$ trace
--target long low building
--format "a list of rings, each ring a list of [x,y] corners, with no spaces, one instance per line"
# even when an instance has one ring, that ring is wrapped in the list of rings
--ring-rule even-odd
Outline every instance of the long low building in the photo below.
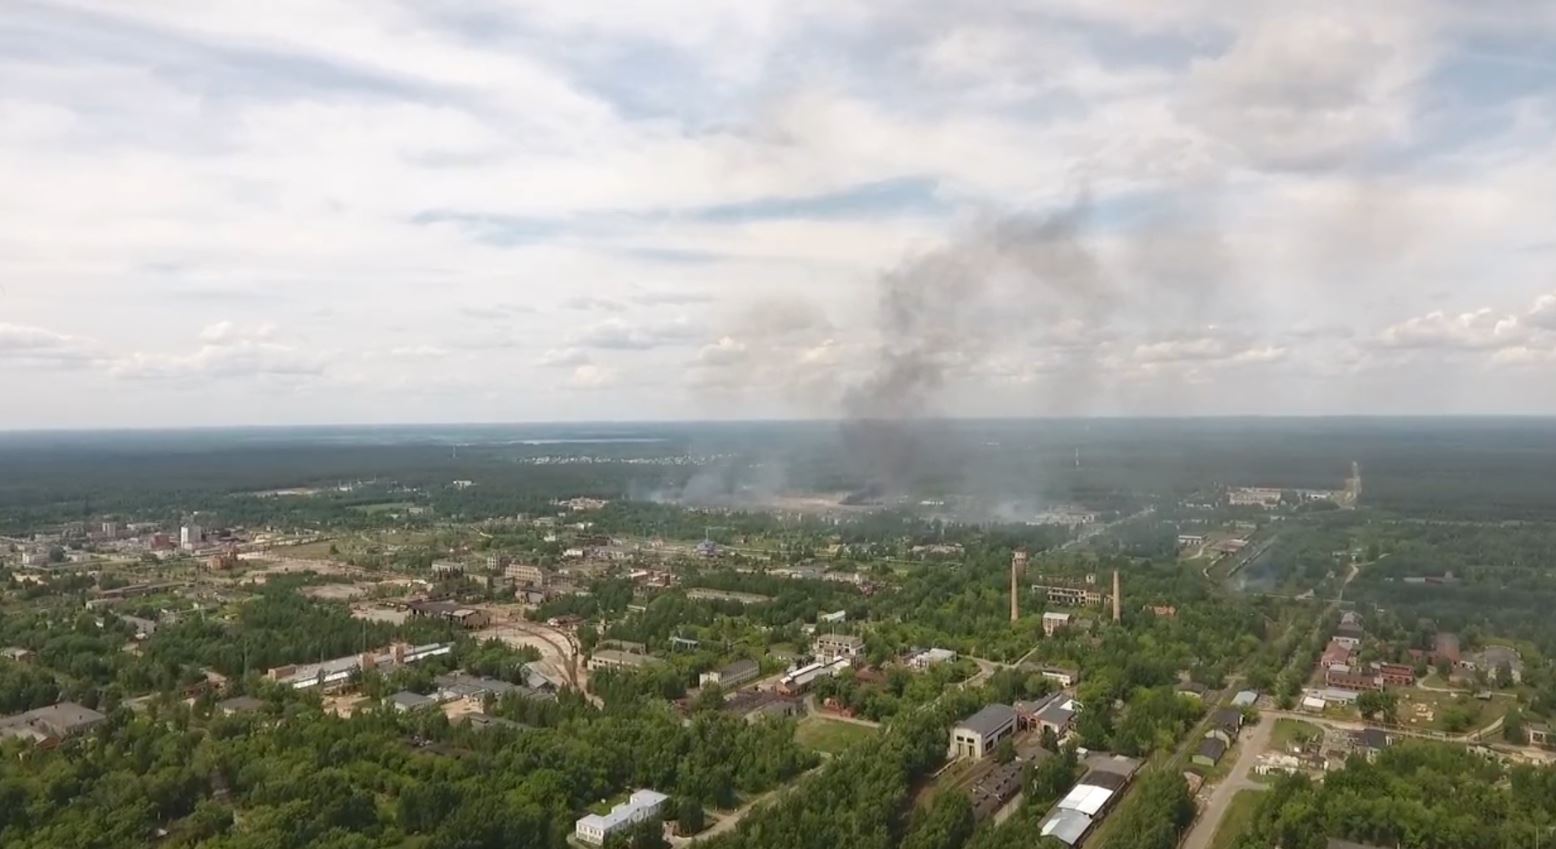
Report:
[[[851,660],[840,657],[829,662],[816,662],[791,671],[780,679],[778,688],[780,692],[791,695],[803,692],[817,679],[834,675],[851,665]]]
[[[638,669],[656,665],[661,662],[658,658],[645,654],[640,654],[614,649],[599,649],[592,654],[586,665],[590,671],[597,671],[603,669]]]
[[[575,838],[584,843],[597,846],[605,844],[610,838],[643,822],[661,816],[669,797],[653,790],[642,789],[632,793],[627,802],[617,805],[606,815],[591,814],[575,821]]]
[[[346,656],[315,664],[280,666],[267,671],[268,679],[299,689],[317,687],[328,689],[345,685],[361,671],[372,669],[391,670],[399,666],[413,664],[432,657],[446,655],[452,652],[453,643],[439,643],[416,646],[398,643],[385,651]]]
[[[62,702],[9,716],[0,717],[0,739],[11,738],[25,739],[40,744],[50,744],[78,735],[106,721],[107,717],[102,713],[73,702]]]
[[[1075,847],[1107,812],[1118,798],[1142,763],[1138,760],[1121,756],[1099,755],[1091,755],[1087,760],[1088,772],[1054,807],[1040,824],[1040,835],[1055,838],[1067,846]]]

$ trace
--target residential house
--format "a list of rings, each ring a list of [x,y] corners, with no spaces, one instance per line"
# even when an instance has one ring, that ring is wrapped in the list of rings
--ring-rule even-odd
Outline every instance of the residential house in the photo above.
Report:
[[[1205,737],[1191,758],[1192,763],[1207,768],[1213,768],[1219,763],[1229,747],[1225,741],[1217,737]]]
[[[950,734],[949,757],[965,757],[980,759],[987,755],[998,743],[1014,734],[1016,726],[1016,714],[1011,706],[996,703],[989,705],[952,727]]]
[[[1228,746],[1234,745],[1240,732],[1243,722],[1242,712],[1234,708],[1222,708],[1214,712],[1211,717],[1207,734],[1221,740]]]
[[[544,589],[548,577],[546,571],[539,565],[511,563],[504,567],[503,572],[505,577],[515,582],[516,585],[532,587],[538,589]]]
[[[1404,664],[1388,663],[1380,663],[1378,667],[1378,672],[1382,682],[1385,686],[1395,686],[1406,687],[1413,686],[1415,682],[1415,671],[1413,667]]]

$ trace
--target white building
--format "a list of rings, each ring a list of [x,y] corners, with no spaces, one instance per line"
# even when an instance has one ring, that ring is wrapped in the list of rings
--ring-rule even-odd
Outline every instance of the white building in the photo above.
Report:
[[[817,637],[813,644],[813,654],[818,658],[824,661],[830,661],[840,658],[855,658],[863,652],[864,644],[863,638],[855,635],[833,634],[826,634]]]
[[[911,657],[908,661],[909,666],[922,670],[943,663],[956,661],[958,657],[956,651],[940,648],[930,648]]]
[[[956,725],[951,730],[949,756],[980,759],[987,755],[998,743],[1014,734],[1016,723],[1016,714],[1012,707],[1002,704],[990,704]]]
[[[1045,636],[1052,636],[1057,632],[1070,626],[1072,618],[1071,614],[1058,612],[1043,612],[1042,617],[1042,625]]]
[[[575,837],[581,842],[597,846],[602,845],[612,836],[651,819],[661,816],[669,797],[656,791],[644,789],[633,792],[627,802],[617,805],[606,815],[588,815],[575,822]]]
[[[180,547],[187,550],[196,548],[203,542],[204,534],[203,528],[196,524],[186,524],[181,527],[180,532]]]

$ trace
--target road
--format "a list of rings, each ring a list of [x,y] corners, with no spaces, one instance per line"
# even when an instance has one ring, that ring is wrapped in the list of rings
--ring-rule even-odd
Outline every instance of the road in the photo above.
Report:
[[[804,779],[826,766],[824,759],[821,764],[794,778],[789,783],[757,796],[731,812],[722,816],[716,823],[699,834],[689,837],[671,836],[670,845],[677,847],[690,845],[717,836],[733,829],[754,809],[765,802],[789,792],[800,785]]]
[[[543,623],[526,621],[515,616],[500,624],[476,632],[473,636],[479,639],[497,639],[512,646],[530,646],[540,651],[542,655],[540,663],[547,673],[566,681],[581,692],[588,692],[588,670],[579,663],[580,650],[573,637],[566,632]]]
[[[1275,723],[1273,718],[1266,716],[1261,722],[1245,733],[1238,747],[1237,759],[1226,777],[1213,786],[1200,814],[1191,827],[1180,849],[1208,849],[1236,793],[1246,789],[1265,789],[1263,785],[1249,778],[1258,756],[1269,746]]]

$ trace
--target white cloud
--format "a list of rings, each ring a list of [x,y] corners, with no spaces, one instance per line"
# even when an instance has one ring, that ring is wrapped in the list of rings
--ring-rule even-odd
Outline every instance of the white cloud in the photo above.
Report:
[[[1517,346],[1525,340],[1528,334],[1516,316],[1499,315],[1488,307],[1470,312],[1452,314],[1436,311],[1389,326],[1378,335],[1376,342],[1381,347],[1399,349],[1473,350],[1492,350]]]
[[[686,344],[697,338],[701,332],[686,318],[678,318],[670,321],[660,322],[635,322],[622,319],[610,319],[596,324],[578,334],[572,343],[579,347],[619,350],[640,351],[670,345]]]
[[[575,348],[550,349],[540,357],[536,364],[542,367],[574,367],[592,364],[592,358],[586,351]]]
[[[576,366],[571,373],[569,384],[572,388],[596,390],[612,387],[618,382],[619,376],[614,370],[603,366],[590,364]]]
[[[42,328],[4,323],[0,323],[0,368],[8,364],[27,366],[52,367],[75,367],[89,364],[96,358],[91,345],[83,340]]]

